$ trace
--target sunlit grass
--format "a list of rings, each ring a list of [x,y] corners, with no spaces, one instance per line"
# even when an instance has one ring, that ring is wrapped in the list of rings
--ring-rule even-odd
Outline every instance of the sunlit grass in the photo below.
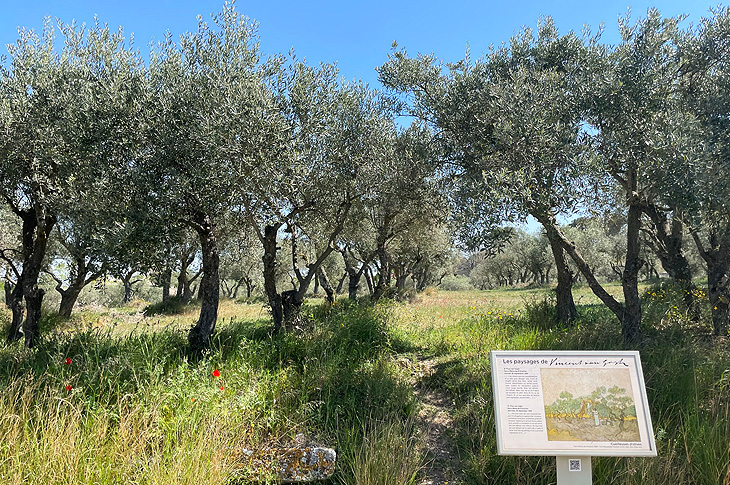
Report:
[[[333,484],[417,483],[423,472],[423,437],[412,419],[418,408],[411,377],[417,359],[435,359],[439,367],[428,383],[452,394],[455,437],[468,483],[555,483],[555,458],[501,457],[496,454],[489,351],[496,349],[622,349],[619,322],[603,307],[594,303],[585,287],[575,291],[580,317],[571,326],[561,326],[552,319],[549,288],[460,292],[428,291],[409,303],[387,301],[375,306],[338,300],[334,307],[314,301],[304,308],[304,330],[271,337],[269,315],[261,303],[222,301],[212,349],[201,358],[190,361],[186,352],[187,330],[197,317],[197,304],[184,305],[167,313],[145,313],[148,304],[141,300],[123,307],[82,307],[69,322],[46,317],[43,342],[33,351],[0,343],[0,483],[166,483],[225,484],[233,478],[235,449],[286,444],[296,435],[337,448],[339,459]],[[647,288],[644,329],[648,341],[641,351],[659,453],[659,458],[594,459],[594,483],[637,484],[730,484],[730,435],[728,409],[730,398],[730,349],[708,337],[706,320],[693,321],[672,298],[650,299],[657,289]],[[9,322],[9,311],[1,310],[0,319]]]

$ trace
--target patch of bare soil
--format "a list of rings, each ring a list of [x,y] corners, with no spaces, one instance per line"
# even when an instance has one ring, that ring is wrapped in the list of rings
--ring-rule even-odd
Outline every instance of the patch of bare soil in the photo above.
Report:
[[[424,359],[418,361],[417,373],[414,377],[415,395],[422,405],[417,420],[417,424],[425,436],[426,464],[419,485],[456,485],[464,483],[461,461],[453,437],[454,423],[453,419],[454,405],[450,395],[443,389],[429,384],[430,379],[436,371],[437,363],[435,359]]]

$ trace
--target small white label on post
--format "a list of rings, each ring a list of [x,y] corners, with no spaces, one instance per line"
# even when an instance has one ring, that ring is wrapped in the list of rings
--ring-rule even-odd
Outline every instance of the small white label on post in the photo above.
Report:
[[[569,471],[572,472],[580,472],[581,470],[581,459],[569,459]]]

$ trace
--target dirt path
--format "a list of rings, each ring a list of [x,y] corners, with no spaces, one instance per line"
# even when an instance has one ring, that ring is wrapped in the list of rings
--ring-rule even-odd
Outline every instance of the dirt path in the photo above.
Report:
[[[417,374],[414,378],[415,394],[422,406],[418,416],[417,422],[425,437],[426,463],[424,470],[424,477],[417,484],[422,485],[458,485],[464,482],[461,463],[452,433],[454,429],[453,415],[454,411],[453,401],[446,391],[432,384],[434,375],[437,371],[438,362],[434,359],[425,358],[419,359]]]

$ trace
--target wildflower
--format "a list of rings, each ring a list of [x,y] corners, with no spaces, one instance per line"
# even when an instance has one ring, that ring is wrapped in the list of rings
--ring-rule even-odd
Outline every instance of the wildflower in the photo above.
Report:
[[[71,385],[66,385],[65,387],[66,391],[70,391],[69,392],[74,388]]]
[[[64,361],[65,366],[66,365],[70,365],[72,361],[72,359],[68,357],[66,357]]]
[[[214,369],[213,374],[214,377],[220,377],[221,374],[220,373],[218,369]]]
[[[220,389],[222,392],[224,390],[224,386],[221,386]]]

